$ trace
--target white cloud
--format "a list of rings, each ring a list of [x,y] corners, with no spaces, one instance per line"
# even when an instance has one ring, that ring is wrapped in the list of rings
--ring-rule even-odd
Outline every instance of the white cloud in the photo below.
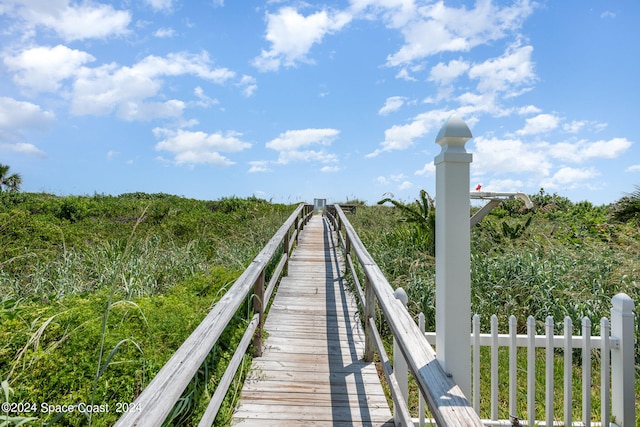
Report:
[[[405,104],[407,98],[400,96],[393,96],[387,98],[385,104],[377,113],[381,115],[385,115],[398,110]]]
[[[338,31],[351,21],[351,15],[344,12],[335,12],[323,10],[304,17],[291,7],[283,7],[276,14],[267,13],[267,27],[265,39],[272,44],[268,51],[262,50],[261,54],[253,60],[253,64],[261,71],[276,71],[282,66],[291,67],[300,62],[313,62],[306,56],[313,45],[321,42],[324,36]]]
[[[176,31],[172,28],[159,28],[159,29],[155,31],[154,36],[158,38],[171,38],[175,36],[176,35]]]
[[[400,28],[416,16],[416,6],[414,0],[350,0],[352,12],[365,19],[376,20],[378,15],[382,15],[383,19],[387,22],[387,25],[393,28]]]
[[[411,76],[408,71],[407,68],[402,68],[396,75],[395,77],[399,79],[402,79],[408,81],[417,81],[417,79]]]
[[[130,12],[115,9],[110,5],[87,2],[73,4],[68,0],[43,1],[17,0],[5,9],[6,13],[22,23],[19,27],[27,37],[33,37],[37,28],[41,27],[52,30],[59,36],[67,41],[82,40],[92,38],[105,38],[127,34],[131,18]]]
[[[289,151],[281,151],[278,158],[277,163],[282,164],[286,164],[294,162],[309,162],[330,163],[334,163],[338,161],[337,155],[321,150],[318,151],[314,150],[291,150]]]
[[[0,149],[43,157],[45,153],[32,144],[24,141],[25,137],[24,133],[34,130],[45,130],[52,125],[55,120],[55,116],[53,112],[49,111],[43,111],[39,106],[29,102],[18,101],[12,98],[6,97],[0,97]]]
[[[500,101],[495,93],[484,93],[480,94],[468,92],[456,97],[461,106],[457,110],[460,115],[464,115],[466,117],[465,122],[469,125],[473,124],[478,120],[474,117],[480,113],[490,114],[495,117],[502,117],[510,114],[510,110],[502,108],[499,104]]]
[[[330,145],[340,132],[339,130],[327,128],[322,129],[310,128],[311,129],[295,130],[289,130],[281,134],[276,138],[266,143],[266,147],[279,151],[290,151],[299,149],[299,148],[315,144],[325,145],[326,146]]]
[[[499,139],[494,137],[488,138],[480,136],[472,140],[475,145],[475,149],[471,150],[473,157],[472,169],[476,175],[492,174],[519,173],[524,173],[531,174],[542,177],[549,175],[552,168],[552,164],[547,158],[546,152],[538,146],[524,143],[520,140],[516,139]]]
[[[539,108],[535,106],[531,105],[526,105],[528,106],[521,107],[517,110],[517,114],[521,115],[536,114],[540,113],[542,110]]]
[[[525,125],[523,129],[517,131],[516,134],[521,135],[531,135],[550,132],[555,129],[559,126],[560,118],[554,115],[550,114],[540,114],[536,116],[525,120]]]
[[[514,96],[527,90],[529,85],[535,81],[536,77],[531,57],[533,50],[533,46],[520,46],[518,42],[511,45],[503,55],[497,58],[493,58],[479,64],[474,64],[469,71],[469,78],[478,80],[477,90],[482,93],[489,92],[505,92],[507,96]]]
[[[118,116],[129,121],[147,121],[159,118],[177,118],[181,117],[186,106],[185,102],[178,100],[170,100],[163,102],[142,102],[131,100],[120,105],[118,109]]]
[[[74,7],[68,7],[59,18],[53,18],[45,21],[61,35],[66,41],[80,40],[88,38],[104,38],[115,35],[122,35],[127,33],[131,17],[129,12],[114,10],[112,6],[108,5],[85,5]]]
[[[144,2],[151,6],[153,10],[160,11],[171,11],[173,6],[172,4],[172,0],[144,0]]]
[[[574,142],[564,142],[548,145],[549,154],[553,157],[565,161],[574,162],[578,163],[593,159],[610,159],[619,157],[631,147],[632,143],[625,138],[615,138],[608,140],[601,140],[592,142],[585,140],[581,140]]]
[[[95,61],[95,57],[85,52],[60,45],[53,47],[43,46],[26,49],[14,56],[8,56],[3,59],[8,70],[14,73],[13,80],[16,84],[26,88],[30,91],[54,91],[58,90],[62,81],[76,75],[80,67],[87,63]]]
[[[636,164],[636,165],[629,166],[629,167],[625,169],[625,172],[640,172],[640,164]]]
[[[325,166],[320,169],[321,172],[328,173],[337,172],[341,170],[342,169],[338,166]]]
[[[223,67],[215,67],[206,52],[195,54],[184,52],[170,53],[163,57],[151,55],[130,66],[124,66],[114,63],[103,64],[96,67],[86,65],[97,59],[88,53],[61,45],[53,47],[41,46],[27,49],[13,56],[4,57],[4,63],[9,71],[13,73],[13,80],[28,93],[48,91],[53,92],[57,91],[65,100],[69,98],[71,113],[77,115],[107,115],[115,111],[118,117],[130,121],[172,117],[181,117],[187,105],[183,100],[168,99],[162,92],[166,78],[190,75],[221,85],[236,80],[233,84],[241,89],[244,96],[251,96],[257,87],[255,78],[247,75],[237,78],[235,72]],[[197,102],[190,104],[205,107],[218,102],[207,97],[196,89]]]
[[[594,132],[598,132],[602,130],[607,127],[607,124],[593,121],[579,120],[573,120],[572,122],[563,124],[562,128],[564,132],[571,133],[579,133],[580,131],[589,130]]]
[[[53,112],[49,111],[43,111],[39,106],[29,102],[18,101],[12,98],[6,97],[0,97],[0,131],[16,131],[36,129],[41,130],[48,128],[55,121],[55,116]]]
[[[506,7],[501,7],[489,1],[476,2],[474,9],[448,7],[441,1],[419,6],[415,5],[411,2],[356,2],[364,4],[374,4],[380,8],[385,8],[392,17],[387,20],[389,27],[399,29],[403,34],[405,43],[400,50],[387,58],[388,65],[396,66],[415,61],[444,51],[467,51],[476,46],[505,37],[509,33],[520,28],[524,20],[532,13],[533,4],[525,0]]]
[[[579,132],[586,126],[587,122],[585,121],[579,121],[575,120],[570,123],[567,123],[563,124],[563,129],[565,132],[572,133],[577,133]]]
[[[430,70],[429,80],[445,85],[449,84],[458,77],[468,71],[470,67],[468,62],[459,59],[450,61],[449,64],[439,63]]]
[[[374,181],[384,186],[389,186],[393,185],[399,190],[405,190],[413,187],[414,184],[411,181],[407,180],[407,176],[403,173],[396,174],[392,174],[386,177],[384,176],[380,176],[376,177]]]
[[[425,164],[424,168],[415,172],[415,175],[424,176],[431,176],[435,175],[435,165],[433,162],[429,162]]]
[[[247,75],[243,75],[237,85],[242,88],[243,95],[247,97],[252,96],[257,89],[257,83],[255,78],[251,76]]]
[[[250,148],[251,144],[240,140],[241,134],[236,132],[230,131],[224,134],[219,132],[210,134],[200,131],[171,130],[164,128],[156,128],[152,131],[157,138],[165,138],[156,144],[155,149],[159,151],[166,151],[173,154],[175,163],[180,164],[187,164],[191,165],[205,163],[223,166],[234,164],[234,162],[221,155],[220,152],[238,152]]]
[[[34,145],[30,143],[26,143],[22,142],[10,144],[5,143],[1,142],[2,138],[2,130],[0,130],[0,150],[4,149],[6,150],[38,157],[46,157],[45,153]]]
[[[194,93],[199,100],[195,104],[201,107],[208,107],[212,105],[216,105],[220,103],[219,102],[216,98],[211,98],[205,94],[203,89],[199,86],[198,86],[194,89]]]
[[[218,166],[229,166],[236,163],[217,152],[213,151],[198,152],[190,151],[186,151],[184,152],[176,153],[174,159],[177,165],[181,165],[185,164],[189,165],[202,164],[210,164]]]
[[[398,187],[399,190],[405,190],[410,188],[413,187],[413,183],[409,181],[403,181]]]
[[[405,150],[414,144],[415,139],[422,137],[435,128],[442,125],[451,114],[451,111],[437,110],[433,110],[421,114],[415,117],[412,122],[404,125],[395,125],[385,131],[385,139],[380,145],[381,147],[366,155],[366,157],[375,157],[383,152],[397,150]]]
[[[482,191],[495,192],[522,192],[525,185],[524,182],[518,179],[492,179],[487,183],[482,185]]]
[[[562,167],[548,179],[547,179],[542,182],[542,187],[551,189],[558,188],[574,189],[587,181],[586,186],[592,188],[597,186],[590,182],[588,182],[600,175],[594,168],[582,169],[567,167]]]
[[[269,162],[265,160],[262,160],[258,161],[250,161],[249,163],[251,166],[248,172],[251,173],[266,172],[270,172],[271,170],[268,166]]]
[[[205,52],[196,55],[182,52],[169,54],[165,57],[149,56],[132,66],[119,66],[113,63],[94,68],[82,67],[77,73],[77,78],[73,85],[71,112],[77,115],[106,115],[116,110],[119,117],[127,120],[152,119],[154,111],[158,117],[176,117],[184,106],[181,101],[173,100],[162,102],[148,101],[158,95],[163,85],[162,77],[191,75],[220,84],[224,83],[235,76],[235,73],[225,68],[212,68],[208,56]]]
[[[285,164],[302,161],[308,162],[333,163],[337,162],[338,158],[335,154],[329,153],[324,150],[301,150],[301,148],[315,145],[330,146],[340,132],[339,130],[327,128],[322,129],[312,128],[300,130],[290,130],[280,134],[278,137],[266,143],[266,147],[278,151],[279,155],[277,163],[281,164]]]

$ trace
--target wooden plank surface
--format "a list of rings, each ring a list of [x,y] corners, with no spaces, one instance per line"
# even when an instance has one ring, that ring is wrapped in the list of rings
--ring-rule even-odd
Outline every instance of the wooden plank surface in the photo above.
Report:
[[[244,385],[232,426],[393,426],[393,420],[374,364],[363,362],[364,334],[358,315],[355,297],[343,287],[344,266],[336,237],[325,220],[319,215],[313,217],[301,233],[298,244],[289,262],[288,276],[282,279],[265,323],[265,337],[263,355],[253,360],[251,371]]]

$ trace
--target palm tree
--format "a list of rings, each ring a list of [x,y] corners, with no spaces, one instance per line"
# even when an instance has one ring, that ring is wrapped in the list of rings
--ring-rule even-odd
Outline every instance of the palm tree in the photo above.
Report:
[[[406,204],[388,197],[382,200],[378,201],[379,205],[390,202],[403,213],[405,217],[403,221],[409,223],[413,223],[416,227],[418,235],[426,244],[429,254],[435,255],[435,210],[434,201],[426,191],[422,189],[419,194],[421,197],[410,204]]]
[[[624,223],[633,219],[640,220],[640,185],[636,185],[635,189],[632,193],[628,193],[622,198],[613,204],[613,218]]]
[[[0,164],[0,191],[4,191],[5,189],[8,191],[18,191],[20,186],[22,183],[22,178],[18,173],[10,174],[9,173],[10,166],[6,165]]]

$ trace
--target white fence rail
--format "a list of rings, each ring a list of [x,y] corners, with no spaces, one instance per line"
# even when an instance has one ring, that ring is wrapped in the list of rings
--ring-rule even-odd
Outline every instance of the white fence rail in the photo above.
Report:
[[[517,321],[515,316],[509,317],[507,334],[500,334],[497,315],[491,316],[489,334],[480,333],[480,319],[478,315],[473,316],[471,340],[472,354],[472,404],[475,411],[480,415],[481,391],[488,387],[481,388],[481,376],[480,367],[490,367],[489,392],[489,406],[490,418],[483,420],[484,425],[591,426],[606,425],[635,426],[635,415],[634,302],[625,294],[618,294],[612,298],[611,321],[603,317],[600,321],[599,335],[592,336],[590,318],[583,318],[581,324],[581,335],[573,335],[574,329],[571,318],[565,317],[563,324],[563,335],[554,335],[555,323],[553,317],[546,317],[543,328],[536,328],[536,321],[532,316],[527,317],[527,334],[517,334]],[[563,407],[561,411],[555,412],[555,381],[556,357],[563,357]],[[499,350],[508,347],[508,379],[506,383],[499,383]],[[596,422],[592,416],[592,384],[600,387],[600,420]],[[544,385],[536,380],[536,349],[544,349]],[[581,380],[581,390],[574,390],[574,350],[580,354]],[[574,402],[581,396],[582,415],[580,420],[573,420]],[[508,400],[509,419],[499,417],[499,403]],[[481,360],[480,347],[490,347],[489,362]],[[527,348],[526,364],[518,361],[518,348]],[[544,388],[544,402],[536,402],[536,385]],[[415,422],[421,426],[425,423],[423,406],[420,398],[420,418]],[[425,336],[431,344],[436,344],[435,332],[426,332]],[[544,408],[544,420],[536,420],[536,408]],[[592,378],[592,366],[598,363],[599,378]],[[424,332],[424,321],[421,313],[420,326]],[[401,361],[393,365],[399,368],[404,365]],[[537,334],[536,329],[544,329],[544,334]],[[526,374],[526,388],[521,386]],[[562,349],[562,354],[556,355],[556,349]],[[404,378],[403,374],[396,374],[397,378]],[[526,401],[526,415],[522,409]],[[521,388],[517,386],[520,377]]]

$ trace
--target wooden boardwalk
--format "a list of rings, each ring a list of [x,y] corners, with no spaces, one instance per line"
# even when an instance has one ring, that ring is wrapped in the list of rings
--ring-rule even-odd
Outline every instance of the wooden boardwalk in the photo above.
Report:
[[[254,358],[251,371],[244,385],[232,426],[393,426],[392,416],[383,392],[374,364],[363,362],[364,336],[354,296],[344,288],[342,274],[344,267],[336,236],[325,219],[317,214],[310,221],[300,235],[298,244],[289,262],[289,275],[282,279],[265,323],[266,338],[262,357]]]

